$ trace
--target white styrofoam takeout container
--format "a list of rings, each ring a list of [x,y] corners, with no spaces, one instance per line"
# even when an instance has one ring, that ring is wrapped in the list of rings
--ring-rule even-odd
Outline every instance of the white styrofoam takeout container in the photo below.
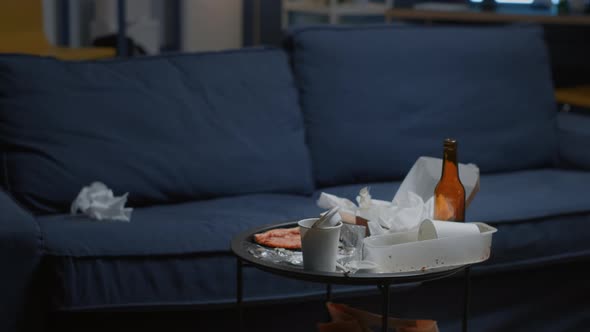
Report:
[[[372,261],[378,265],[377,271],[383,273],[410,272],[425,272],[469,264],[479,263],[488,259],[491,253],[492,235],[497,229],[484,223],[473,223],[478,226],[480,233],[418,241],[418,231],[402,232],[366,237],[363,242],[363,260]]]

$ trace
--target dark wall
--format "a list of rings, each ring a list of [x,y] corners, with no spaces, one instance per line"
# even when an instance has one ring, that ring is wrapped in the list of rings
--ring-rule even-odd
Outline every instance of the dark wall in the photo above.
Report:
[[[281,1],[275,0],[258,0],[260,3],[260,40],[261,44],[270,45],[280,45],[282,39],[281,22]],[[253,25],[254,9],[255,0],[244,0],[244,46],[252,46],[254,43]]]
[[[559,26],[553,25],[551,26],[545,26],[545,35],[551,58],[554,82],[557,87],[569,86],[581,84],[590,84],[590,27]]]

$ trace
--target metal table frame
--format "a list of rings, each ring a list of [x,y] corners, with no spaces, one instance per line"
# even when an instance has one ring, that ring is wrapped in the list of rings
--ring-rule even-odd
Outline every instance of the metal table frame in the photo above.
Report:
[[[231,247],[232,251],[237,258],[236,275],[236,304],[238,315],[239,329],[242,330],[243,316],[243,270],[245,266],[251,266],[267,272],[289,278],[326,284],[326,300],[330,301],[332,297],[332,284],[355,285],[374,285],[378,287],[382,297],[382,331],[386,332],[388,328],[388,319],[390,308],[390,286],[395,285],[413,284],[419,282],[425,282],[448,277],[462,270],[465,271],[463,318],[462,323],[462,331],[466,332],[468,328],[470,289],[470,267],[466,265],[449,270],[418,274],[404,274],[406,275],[383,273],[359,273],[350,275],[337,272],[325,272],[309,271],[284,265],[278,265],[258,259],[249,254],[243,247],[244,243],[252,242],[253,234],[260,233],[275,228],[284,228],[297,226],[295,222],[291,222],[261,227],[244,232],[232,239]]]

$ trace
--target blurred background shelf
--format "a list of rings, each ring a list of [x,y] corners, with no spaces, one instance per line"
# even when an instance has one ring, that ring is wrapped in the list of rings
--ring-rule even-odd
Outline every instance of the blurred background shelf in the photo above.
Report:
[[[134,56],[143,54],[133,50],[142,50],[149,54],[173,52],[214,51],[266,44],[280,47],[287,27],[320,24],[377,24],[387,21],[408,21],[413,23],[431,25],[481,25],[510,24],[514,22],[535,22],[542,25],[549,50],[555,87],[569,89],[557,95],[559,101],[572,102],[571,95],[581,96],[584,105],[588,104],[586,90],[568,90],[590,85],[590,16],[586,14],[560,14],[559,6],[541,7],[538,3],[552,2],[547,0],[533,0],[537,5],[498,3],[493,10],[482,10],[482,3],[449,2],[430,0],[395,0],[376,0],[145,0],[0,0],[0,52],[15,52],[53,56],[64,59],[92,59],[116,56],[115,51],[121,56]],[[120,26],[127,38],[117,38],[121,35]],[[121,7],[125,12],[119,17]],[[526,1],[522,0],[497,0],[502,1]],[[580,104],[579,96],[574,102]]]
[[[391,8],[393,4],[393,0],[386,0],[378,2],[368,1],[357,1],[351,0],[347,1],[337,0],[282,0],[282,25],[284,29],[290,25],[289,18],[291,13],[319,15],[329,16],[329,24],[338,24],[343,16],[385,16],[386,11]]]
[[[484,10],[476,7],[463,10],[440,10],[401,8],[388,9],[386,13],[387,20],[390,22],[396,20],[415,20],[431,22],[436,21],[462,22],[473,23],[513,23],[520,22],[546,24],[573,25],[585,25],[590,26],[590,15],[572,14],[559,14],[556,10],[550,9],[516,9],[512,7],[508,10],[500,8],[495,10]]]
[[[79,45],[72,45],[75,47],[67,47],[54,44],[47,37],[45,32],[44,15],[44,4],[42,0],[21,0],[17,1],[0,1],[0,41],[0,53],[17,53],[46,56],[50,56],[65,60],[83,60],[107,58],[114,57],[116,53],[114,48],[110,47],[79,47]]]
[[[567,87],[556,89],[555,94],[556,100],[561,104],[566,104],[572,107],[584,108],[585,109],[590,110],[590,85],[580,85],[582,86]]]

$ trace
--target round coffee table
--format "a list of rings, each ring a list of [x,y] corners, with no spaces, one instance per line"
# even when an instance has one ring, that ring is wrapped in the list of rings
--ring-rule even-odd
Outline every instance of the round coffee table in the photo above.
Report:
[[[247,249],[254,243],[254,234],[260,233],[277,228],[289,228],[297,226],[296,222],[280,223],[248,230],[234,237],[231,243],[231,250],[237,257],[237,291],[236,298],[239,314],[240,328],[243,318],[242,312],[243,294],[243,281],[242,268],[247,264],[264,271],[285,277],[300,280],[322,283],[327,285],[327,300],[331,299],[331,284],[356,285],[376,285],[382,294],[382,331],[387,331],[388,318],[390,306],[390,285],[413,284],[447,277],[467,268],[468,264],[443,270],[397,273],[354,273],[309,271],[300,266],[273,263],[253,256]],[[465,303],[468,303],[469,291],[469,278],[466,279]],[[467,304],[463,313],[464,331],[466,330],[467,312]]]

